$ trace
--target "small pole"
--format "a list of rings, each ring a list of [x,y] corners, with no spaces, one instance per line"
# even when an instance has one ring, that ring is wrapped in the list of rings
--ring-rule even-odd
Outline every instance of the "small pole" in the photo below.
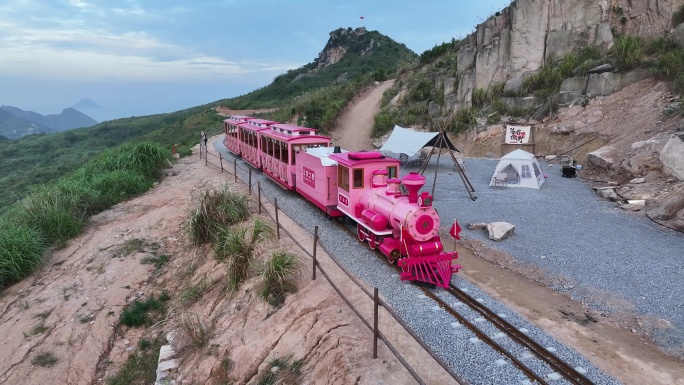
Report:
[[[276,221],[276,225],[277,239],[280,239],[280,233],[279,229],[280,229],[278,213],[278,207],[277,198],[274,198],[275,214]]]
[[[223,173],[224,169],[223,171],[223,166],[222,159],[223,161],[222,156],[222,155],[219,151],[220,165],[221,169],[221,173]]]
[[[252,195],[252,169],[250,166],[249,171],[248,185],[249,187],[249,195]]]
[[[202,144],[200,141],[200,149],[199,156],[200,154],[200,158],[201,160],[203,156],[202,155]]]
[[[234,175],[235,183],[237,183],[237,159],[234,159]]]
[[[378,334],[378,320],[379,300],[378,289],[376,286],[374,289],[374,329],[373,352],[373,359],[377,358],[377,354]]]
[[[205,166],[207,166],[208,162],[208,155],[207,148],[208,147],[204,146],[205,151],[204,156],[205,162]]]
[[[312,280],[316,280],[316,273],[317,257],[317,253],[318,233],[318,226],[315,226],[314,236],[313,251],[313,269]]]
[[[261,190],[260,181],[257,182],[258,200],[258,213],[261,214],[262,210],[261,194]]]

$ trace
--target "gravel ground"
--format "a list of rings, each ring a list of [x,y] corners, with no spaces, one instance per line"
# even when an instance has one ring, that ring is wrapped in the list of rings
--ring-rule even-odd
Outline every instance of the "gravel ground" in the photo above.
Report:
[[[644,331],[652,335],[655,342],[665,349],[679,355],[684,356],[684,265],[684,234],[657,225],[641,214],[629,213],[592,193],[589,183],[577,178],[562,178],[559,166],[541,162],[542,169],[548,176],[541,189],[517,188],[495,188],[487,186],[499,160],[481,159],[465,159],[465,168],[478,197],[475,202],[470,199],[450,159],[441,158],[435,192],[435,204],[444,225],[456,217],[464,229],[463,236],[480,240],[491,246],[508,253],[520,261],[539,266],[551,274],[560,278],[552,288],[601,311],[631,311],[640,318]],[[501,242],[489,241],[486,231],[465,229],[467,223],[487,222],[504,221],[515,225],[515,235]],[[424,189],[429,190],[433,183],[436,162],[433,158],[425,173],[428,181]],[[659,328],[650,326],[657,317],[672,323],[672,328]]]
[[[315,225],[319,225],[319,237],[324,247],[361,279],[378,288],[381,294],[392,307],[429,346],[437,354],[468,382],[474,384],[506,384],[525,383],[526,377],[504,357],[481,341],[473,340],[474,335],[443,310],[439,310],[435,303],[422,295],[420,289],[409,283],[400,281],[398,274],[389,266],[337,226],[331,224],[317,208],[292,192],[283,190],[260,173],[254,173],[253,179],[261,181],[262,193],[270,199],[277,198],[279,207],[303,227],[312,231]],[[555,354],[575,366],[587,370],[586,376],[597,384],[619,384],[616,380],[601,372],[579,354],[559,343],[539,329],[456,275],[452,282],[465,289],[497,313],[504,314],[509,322],[518,327],[527,329],[527,333],[544,346],[556,349]],[[520,359],[543,376],[552,374],[551,368],[517,348],[504,338],[499,342],[515,351]],[[213,146],[232,161],[232,157],[218,139]],[[471,322],[477,322],[478,315],[464,308]],[[239,172],[245,172],[248,164],[238,160]],[[499,333],[490,326],[483,326],[492,337]],[[553,382],[557,384],[569,383],[562,379]],[[453,298],[449,302],[457,307]]]

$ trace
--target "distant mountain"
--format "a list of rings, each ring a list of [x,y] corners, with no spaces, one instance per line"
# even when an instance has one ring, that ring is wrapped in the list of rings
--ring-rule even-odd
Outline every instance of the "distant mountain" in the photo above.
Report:
[[[76,128],[89,127],[99,123],[88,116],[73,108],[66,108],[59,114],[52,114],[44,116],[38,113],[31,111],[25,111],[19,108],[10,106],[0,106],[0,134],[11,139],[16,139],[28,135],[38,133],[49,133],[67,130]]]
[[[97,109],[101,108],[99,105],[92,100],[88,98],[84,98],[72,106],[72,108],[79,110]]]
[[[24,136],[42,132],[54,132],[54,130],[29,120],[17,116],[6,110],[4,105],[0,109],[0,135],[9,139],[16,139]]]

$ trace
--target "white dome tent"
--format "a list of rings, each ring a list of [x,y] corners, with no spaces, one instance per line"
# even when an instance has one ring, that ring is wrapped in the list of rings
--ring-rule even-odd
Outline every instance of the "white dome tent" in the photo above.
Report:
[[[502,157],[495,170],[490,181],[489,186],[498,186],[503,181],[505,186],[510,187],[522,187],[539,189],[545,181],[545,177],[537,160],[532,153],[517,149]]]

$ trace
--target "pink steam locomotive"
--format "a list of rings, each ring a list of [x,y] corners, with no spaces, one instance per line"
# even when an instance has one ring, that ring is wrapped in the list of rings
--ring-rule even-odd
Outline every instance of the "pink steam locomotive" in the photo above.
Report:
[[[370,248],[379,250],[392,263],[397,263],[401,268],[401,279],[427,283],[448,288],[452,274],[457,272],[461,267],[453,262],[459,257],[456,252],[445,252],[439,235],[440,219],[436,210],[432,207],[433,197],[427,192],[419,193],[426,179],[418,173],[410,173],[402,178],[398,177],[400,162],[377,151],[350,152],[331,145],[331,137],[316,134],[316,129],[283,124],[277,122],[240,115],[234,115],[224,121],[225,136],[224,143],[227,149],[261,171],[284,188],[293,190],[318,207],[331,217],[345,217],[355,222],[359,239],[367,242]],[[458,239],[460,229],[455,221],[449,234]]]

